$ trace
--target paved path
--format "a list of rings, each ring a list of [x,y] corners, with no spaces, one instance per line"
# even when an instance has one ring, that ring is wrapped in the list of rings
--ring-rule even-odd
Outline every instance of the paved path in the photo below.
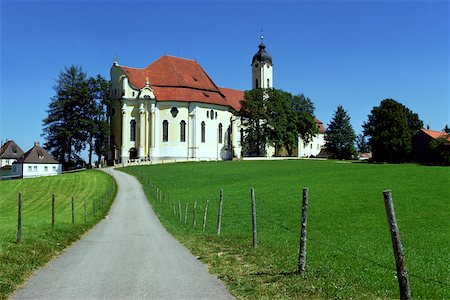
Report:
[[[45,267],[36,272],[11,298],[16,299],[144,299],[232,299],[220,281],[209,274],[206,267],[202,264],[165,230],[152,210],[145,197],[140,184],[134,177],[108,168],[107,172],[112,174],[118,183],[118,194],[107,218],[102,221],[81,240],[70,247]]]

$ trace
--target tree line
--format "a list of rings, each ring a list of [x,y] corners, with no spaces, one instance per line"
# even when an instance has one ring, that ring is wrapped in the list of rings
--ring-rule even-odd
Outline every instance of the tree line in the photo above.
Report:
[[[109,127],[106,114],[110,99],[110,94],[109,82],[100,75],[93,77],[88,77],[81,67],[72,65],[59,73],[54,86],[55,95],[52,97],[47,110],[48,115],[43,121],[43,131],[42,135],[46,140],[43,147],[50,152],[56,159],[62,163],[64,169],[68,169],[84,163],[81,157],[81,151],[87,149],[88,151],[88,166],[92,165],[93,153],[98,156],[97,162],[101,163],[101,158],[107,155],[108,147]]]

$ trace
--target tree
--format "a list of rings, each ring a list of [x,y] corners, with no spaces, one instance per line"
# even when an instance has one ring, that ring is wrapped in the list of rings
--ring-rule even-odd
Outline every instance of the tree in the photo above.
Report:
[[[444,125],[446,126],[442,129],[445,133],[449,134],[450,133],[450,129],[448,125]]]
[[[450,165],[450,134],[446,134],[432,140],[429,145],[431,163],[439,165]]]
[[[309,140],[318,132],[313,113],[314,107],[312,101],[303,95],[293,96],[289,93],[278,89],[255,89],[257,90],[246,91],[244,98],[241,102],[242,107],[240,114],[245,133],[244,144],[244,151],[250,154],[263,155],[266,145],[272,145],[277,149],[284,148],[291,156],[298,143],[299,134],[304,140]]]
[[[368,121],[363,124],[364,135],[369,136],[368,142],[371,147],[374,161],[401,162],[410,161],[412,150],[412,136],[423,127],[423,123],[416,114],[400,103],[392,99],[386,99],[380,102],[380,106],[374,107],[368,117]]]
[[[56,95],[52,97],[47,111],[48,115],[43,121],[44,128],[42,136],[48,141],[44,144],[44,148],[49,151],[56,158],[67,168],[80,158],[79,153],[84,147],[84,142],[86,138],[85,133],[84,120],[80,119],[80,113],[84,110],[86,102],[90,96],[89,90],[85,74],[80,67],[72,66],[59,73],[58,78],[54,87]]]
[[[350,118],[348,114],[340,104],[336,110],[332,119],[328,126],[325,136],[326,147],[332,155],[332,157],[340,159],[351,159],[355,153],[355,149],[354,145],[356,137],[354,131],[350,122]]]
[[[358,152],[361,153],[367,153],[371,152],[371,149],[366,140],[366,138],[363,134],[359,134],[356,138],[356,147]]]

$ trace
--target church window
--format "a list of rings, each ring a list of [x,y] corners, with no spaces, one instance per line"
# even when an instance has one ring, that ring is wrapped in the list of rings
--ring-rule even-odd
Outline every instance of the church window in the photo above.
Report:
[[[170,111],[170,114],[171,112],[173,118],[176,118],[178,114],[179,111],[178,110],[176,107],[172,107]]]
[[[232,126],[230,125],[227,130],[227,141],[228,145],[231,145],[232,129]]]
[[[205,143],[205,139],[206,139],[205,137],[206,133],[205,122],[202,122],[201,125],[201,142],[204,143]]]
[[[210,110],[210,117],[212,121],[214,118],[214,111],[212,110]]]
[[[131,120],[130,123],[130,141],[136,141],[136,122],[135,120]]]
[[[209,118],[209,112],[208,110],[206,116],[207,114],[207,118]]]
[[[218,142],[221,143],[223,142],[223,140],[222,136],[223,132],[222,133],[223,129],[222,125],[220,122],[218,129]]]
[[[268,77],[267,82],[267,88],[270,88],[270,80]]]
[[[163,122],[163,142],[168,142],[168,122],[169,121],[165,120]]]
[[[255,87],[256,89],[259,88],[258,79],[255,79]]]
[[[183,119],[180,123],[180,142],[185,142],[186,140],[185,136],[186,130],[186,123]]]
[[[217,112],[215,112],[215,119],[217,119]]]
[[[132,95],[133,98],[135,96],[135,92],[133,90]]]

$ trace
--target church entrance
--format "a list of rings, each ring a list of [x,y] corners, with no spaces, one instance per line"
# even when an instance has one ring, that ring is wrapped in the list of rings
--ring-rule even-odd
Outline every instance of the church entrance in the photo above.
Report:
[[[138,157],[138,153],[136,148],[131,148],[129,151],[129,158],[132,159],[137,159]]]

